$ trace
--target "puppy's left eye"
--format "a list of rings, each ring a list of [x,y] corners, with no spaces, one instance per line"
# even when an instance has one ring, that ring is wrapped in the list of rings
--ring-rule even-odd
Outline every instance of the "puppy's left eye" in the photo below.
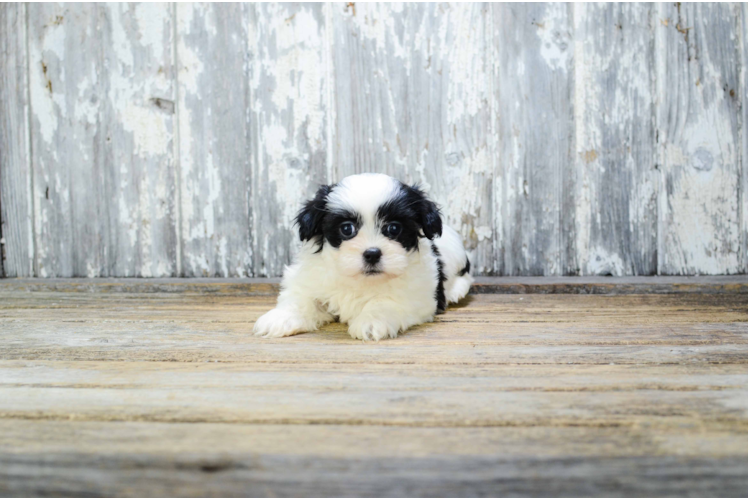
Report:
[[[384,235],[391,238],[395,238],[401,233],[402,229],[402,224],[395,222],[390,223],[386,224],[383,230]]]

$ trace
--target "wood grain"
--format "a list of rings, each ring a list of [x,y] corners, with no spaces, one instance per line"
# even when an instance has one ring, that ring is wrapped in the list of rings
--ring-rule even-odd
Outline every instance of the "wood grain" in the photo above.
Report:
[[[748,295],[737,293],[687,293],[648,295],[477,295],[450,309],[435,322],[415,328],[397,339],[372,344],[352,340],[341,325],[332,324],[315,333],[271,341],[250,336],[252,322],[274,304],[275,296],[234,294],[206,279],[167,293],[129,293],[120,288],[32,292],[3,287],[17,280],[5,280],[0,295],[0,452],[0,493],[8,495],[257,495],[481,496],[492,495],[740,495],[748,485],[748,349]]]
[[[42,277],[67,276],[169,276],[175,273],[174,183],[172,149],[173,134],[171,104],[174,100],[172,82],[171,15],[167,5],[112,6],[47,4],[29,7],[31,126],[35,208],[36,275]]]
[[[151,277],[177,275],[176,249],[177,237],[175,158],[175,109],[176,92],[174,77],[176,69],[173,38],[174,22],[172,8],[166,4],[112,5],[99,5],[102,58],[98,71],[106,93],[101,106],[99,121],[104,135],[102,160],[105,179],[105,196],[100,207],[107,219],[99,215],[99,224],[108,228],[109,240],[98,242],[106,251],[105,266],[99,271],[89,269],[87,275]]]
[[[493,4],[494,33],[497,73],[495,82],[498,119],[498,144],[496,153],[501,160],[496,176],[498,182],[497,221],[501,228],[499,274],[514,275],[547,275],[568,274],[576,265],[566,246],[573,244],[574,214],[569,205],[573,191],[565,188],[571,185],[572,144],[574,132],[572,119],[574,70],[571,6],[564,4],[539,4]]]
[[[629,428],[457,428],[445,433],[443,429],[366,426],[289,426],[225,424],[174,424],[131,422],[84,422],[0,420],[2,450],[0,457],[0,491],[6,494],[68,495],[195,496],[468,496],[628,495],[635,496],[739,495],[746,487],[745,440],[723,431],[682,432],[643,427]],[[313,459],[298,451],[316,449]],[[106,454],[101,452],[102,440],[109,444]],[[705,451],[716,458],[704,458]]]
[[[107,224],[100,224],[106,218],[104,210],[106,188],[102,162],[103,141],[100,106],[103,89],[101,80],[97,78],[97,65],[100,60],[100,52],[89,48],[100,46],[97,6],[90,4],[63,5],[37,4],[28,6],[30,103],[32,113],[30,122],[33,177],[34,219],[36,255],[35,275],[42,277],[101,275],[106,265],[105,247],[100,243],[109,239]]]
[[[33,266],[34,256],[31,188],[32,178],[28,139],[28,105],[26,11],[26,5],[8,3],[0,6],[0,79],[0,241],[0,277],[34,276]]]
[[[253,276],[253,231],[250,205],[255,196],[252,189],[251,156],[256,143],[252,140],[250,130],[251,113],[250,94],[250,53],[247,40],[253,28],[249,23],[248,5],[176,4],[179,69],[179,149],[181,196],[181,267],[179,274],[187,277],[226,276]]]
[[[252,8],[252,28],[249,41],[252,58],[251,94],[253,142],[252,204],[254,276],[279,276],[301,244],[293,221],[304,200],[312,197],[321,184],[331,182],[328,173],[328,94],[329,88],[327,30],[327,11],[329,4],[310,3],[306,4],[258,4]]]
[[[745,171],[748,167],[748,104],[748,57],[748,5],[743,4],[740,13],[740,27],[737,38],[739,46],[740,60],[739,87],[743,93],[737,92],[740,99],[742,112],[740,119],[741,141],[740,185],[739,189],[740,195],[739,205],[741,241],[741,273],[748,273],[748,176]]]
[[[149,294],[23,293],[4,294],[0,318],[3,359],[64,360],[294,363],[398,365],[413,364],[484,366],[515,364],[530,365],[568,363],[585,365],[607,363],[645,365],[682,362],[697,363],[747,363],[745,330],[741,322],[747,320],[747,295],[708,295],[694,294],[645,296],[515,295],[478,295],[431,323],[414,328],[405,335],[390,342],[363,344],[350,338],[344,325],[332,324],[315,333],[270,342],[249,335],[253,322],[274,304],[273,296],[221,296],[178,294]]]
[[[736,4],[697,5],[693,4],[658,4],[655,44],[655,58],[658,106],[657,111],[658,163],[661,173],[659,199],[658,273],[663,274],[736,273],[739,269],[739,155],[740,143],[738,123],[739,104],[737,46],[740,11]]]
[[[654,120],[654,44],[655,14],[653,4],[578,4],[574,5],[575,61],[575,105],[576,155],[574,162],[577,183],[576,238],[577,261],[582,275],[651,275],[657,272],[657,214],[658,174],[655,163],[657,147]]]
[[[409,365],[381,366],[368,364],[339,367],[274,363],[267,367],[254,364],[207,364],[100,362],[17,362],[0,362],[0,397],[3,401],[0,417],[48,420],[190,422],[313,425],[319,424],[453,427],[550,426],[566,427],[633,426],[645,420],[654,427],[670,426],[689,421],[688,411],[697,411],[703,428],[743,427],[746,422],[741,417],[748,379],[742,366],[730,365],[720,368],[720,375],[706,369],[689,370],[654,367],[637,370],[575,366],[570,368],[546,367],[486,367],[465,376],[464,370],[433,366],[420,366],[417,373]]]

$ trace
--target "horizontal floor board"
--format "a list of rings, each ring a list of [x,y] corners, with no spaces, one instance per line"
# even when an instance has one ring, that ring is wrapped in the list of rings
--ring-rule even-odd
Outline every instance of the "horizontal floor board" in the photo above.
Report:
[[[224,388],[268,390],[302,388],[313,391],[382,390],[418,390],[434,392],[453,390],[472,392],[490,391],[599,392],[643,390],[692,391],[739,389],[748,385],[748,372],[743,365],[577,365],[492,365],[467,369],[458,366],[350,364],[328,367],[317,364],[283,363],[209,363],[42,361],[0,361],[0,387],[115,388],[149,388],[158,387],[174,389]]]
[[[436,318],[435,322],[418,326],[396,339],[367,344],[350,338],[344,325],[334,323],[317,332],[281,339],[260,339],[250,334],[254,320],[274,305],[274,297],[249,297],[152,294],[37,293],[8,294],[0,307],[0,359],[225,362],[349,364],[454,364],[483,365],[517,363],[543,364],[676,363],[748,363],[748,296],[707,294],[599,296],[567,295],[475,295]]]
[[[3,362],[0,366],[0,417],[9,418],[194,422],[346,424],[350,425],[483,426],[550,425],[568,426],[637,425],[650,420],[661,425],[682,425],[684,421],[702,425],[734,425],[736,429],[748,429],[748,376],[735,366],[725,367],[720,375],[680,369],[681,378],[646,378],[642,372],[622,383],[619,369],[602,376],[603,370],[546,368],[544,378],[523,367],[447,373],[403,367],[390,371],[383,369],[306,370],[285,372],[253,365],[220,367],[212,364],[187,371],[184,366],[166,363],[156,366],[139,363],[49,363]]]
[[[425,496],[578,495],[596,496],[611,495],[654,496],[663,495],[740,496],[748,485],[747,437],[724,432],[704,430],[690,434],[646,428],[515,428],[463,429],[326,426],[289,426],[198,424],[169,424],[130,422],[51,422],[0,420],[0,492],[7,494],[67,495],[196,496],[306,496],[312,494],[330,496]]]

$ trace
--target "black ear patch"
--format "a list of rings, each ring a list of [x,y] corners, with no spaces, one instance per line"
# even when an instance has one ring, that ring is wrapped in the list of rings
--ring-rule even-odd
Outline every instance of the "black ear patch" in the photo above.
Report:
[[[302,241],[307,241],[316,238],[322,239],[323,231],[323,220],[326,213],[327,196],[331,192],[335,185],[324,185],[319,188],[314,198],[306,202],[296,217],[295,221],[299,228],[299,236]]]
[[[418,186],[405,186],[407,190],[411,205],[415,210],[420,223],[421,228],[425,237],[431,240],[435,237],[442,235],[442,223],[440,211],[436,204],[428,199],[423,191]]]

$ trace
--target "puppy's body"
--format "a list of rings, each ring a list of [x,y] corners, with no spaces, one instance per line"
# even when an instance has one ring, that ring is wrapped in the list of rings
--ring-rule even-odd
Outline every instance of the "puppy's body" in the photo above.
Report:
[[[349,177],[334,186],[324,186],[299,214],[300,237],[304,242],[296,261],[285,270],[277,307],[260,318],[253,327],[256,334],[268,337],[281,337],[314,330],[335,319],[349,324],[349,332],[353,338],[371,340],[393,337],[411,326],[429,321],[450,302],[456,302],[466,295],[472,282],[467,255],[457,233],[450,228],[442,226],[438,210],[421,191],[382,174],[363,174]]]

